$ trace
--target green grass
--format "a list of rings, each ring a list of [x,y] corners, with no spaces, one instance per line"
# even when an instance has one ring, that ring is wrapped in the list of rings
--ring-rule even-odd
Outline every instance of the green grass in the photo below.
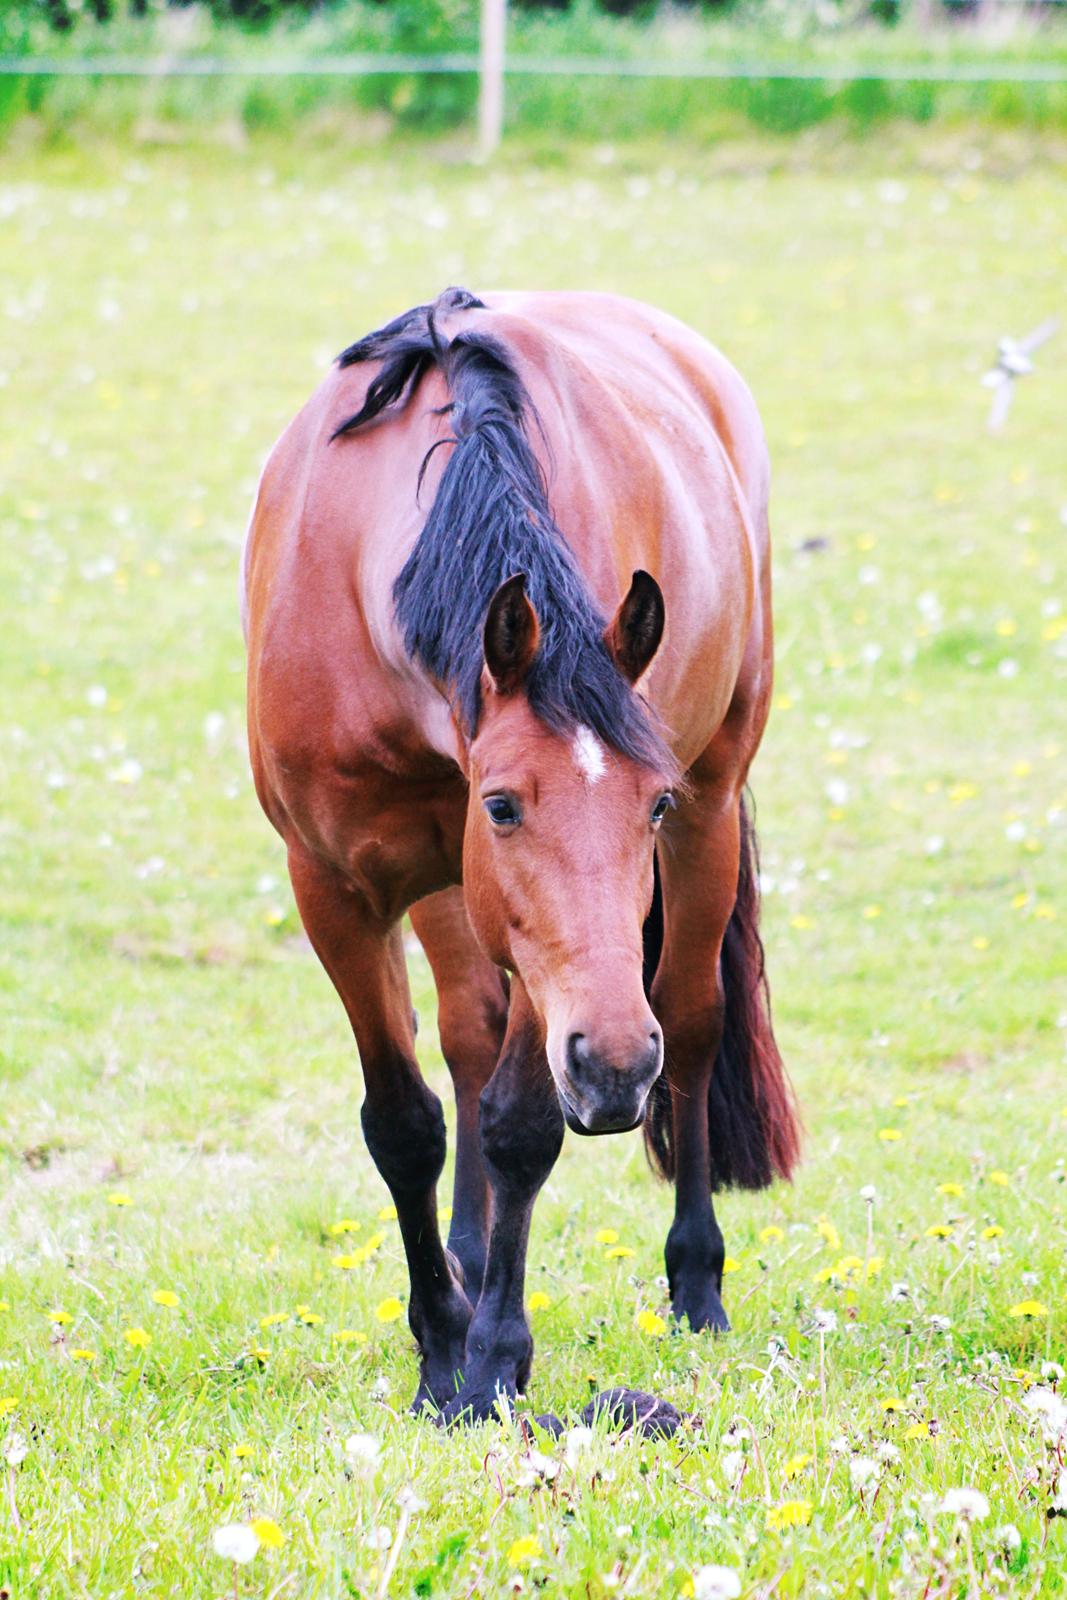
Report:
[[[566,1596],[675,1595],[708,1562],[736,1568],[749,1595],[1061,1594],[1066,1522],[1048,1518],[1054,1461],[1021,1400],[1044,1361],[1065,1359],[1067,640],[1062,418],[1067,412],[1067,335],[1043,349],[1000,437],[987,436],[981,374],[1002,331],[1022,332],[1062,302],[1064,170],[1037,147],[963,135],[936,145],[810,146],[750,145],[711,157],[676,146],[510,158],[490,172],[420,151],[118,146],[8,153],[0,189],[0,485],[0,941],[1,1393],[29,1452],[9,1476],[21,1533],[0,1495],[0,1583],[15,1597],[219,1596],[232,1576],[210,1547],[219,1524],[267,1515],[285,1532],[240,1578],[246,1596],[374,1596],[386,1587],[381,1527],[397,1532],[403,1485],[422,1502],[407,1523],[387,1592],[461,1597],[506,1591],[513,1541],[537,1537],[524,1586]],[[807,1159],[794,1188],[723,1200],[730,1339],[641,1333],[636,1314],[666,1308],[661,1252],[670,1206],[633,1137],[568,1145],[536,1211],[529,1284],[552,1301],[536,1314],[532,1407],[574,1413],[595,1389],[626,1380],[701,1414],[702,1432],[655,1445],[604,1436],[539,1488],[514,1426],[444,1436],[405,1415],[416,1368],[404,1322],[379,1323],[375,1308],[407,1289],[401,1251],[358,1129],[359,1071],[340,1006],[298,932],[278,842],[259,813],[246,771],[235,569],[250,495],[265,451],[341,345],[446,283],[607,286],[662,303],[718,340],[748,376],[762,405],[776,471],[778,706],[754,775],[767,881],[765,932],[779,1031],[807,1120]],[[340,1272],[329,1224],[346,1217],[386,1236],[366,1266]],[[426,1073],[444,1091],[424,961],[412,951]],[[991,1513],[967,1536],[939,1504],[958,1485],[987,1494]],[[355,1430],[381,1439],[379,1468],[346,1477],[343,1442]],[[883,1264],[857,1285],[825,1275],[848,1255]],[[809,1502],[810,1524],[774,1532],[774,1507]],[[899,1449],[860,1493],[849,1467]],[[607,1227],[636,1253],[610,1261],[594,1235]],[[816,1308],[839,1319],[820,1352]],[[1027,1298],[1048,1308],[1032,1322],[1009,1314]]]

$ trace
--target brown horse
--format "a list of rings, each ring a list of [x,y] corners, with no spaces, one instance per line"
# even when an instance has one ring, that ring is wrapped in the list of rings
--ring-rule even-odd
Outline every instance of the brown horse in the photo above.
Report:
[[[259,799],[286,844],[294,893],[308,936],[346,1006],[367,1086],[361,1121],[371,1154],[395,1201],[410,1273],[410,1323],[422,1357],[418,1396],[452,1418],[489,1416],[497,1398],[524,1390],[533,1352],[522,1300],[531,1209],[570,1129],[583,1135],[643,1128],[655,1164],[676,1183],[676,1211],[665,1249],[673,1311],[697,1330],[727,1328],[720,1296],[724,1249],[711,1194],[724,1186],[761,1187],[794,1167],[798,1128],[771,1026],[763,969],[754,842],[742,790],[767,717],[772,671],[766,451],[756,407],[740,376],[714,348],[669,316],[618,297],[584,294],[447,292],[349,348],[273,450],[260,486],[244,558],[250,748]],[[446,1154],[443,1109],[419,1073],[401,930],[409,912],[437,985],[441,1043],[458,1101],[454,1209],[447,1251],[437,1231],[436,1186]]]

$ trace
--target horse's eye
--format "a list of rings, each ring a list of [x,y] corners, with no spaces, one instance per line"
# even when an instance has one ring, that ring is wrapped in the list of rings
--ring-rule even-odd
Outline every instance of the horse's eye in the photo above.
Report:
[[[499,827],[513,826],[518,824],[521,819],[517,804],[510,797],[503,795],[493,795],[484,800],[485,808],[492,822]]]
[[[652,810],[651,819],[653,826],[659,825],[669,809],[673,807],[676,803],[672,794],[664,793],[657,800]]]

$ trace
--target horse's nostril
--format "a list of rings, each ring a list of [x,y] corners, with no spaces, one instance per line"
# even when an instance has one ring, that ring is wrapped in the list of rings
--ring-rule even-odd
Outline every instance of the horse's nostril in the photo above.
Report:
[[[570,1073],[575,1077],[579,1077],[584,1069],[587,1069],[590,1063],[590,1054],[585,1036],[580,1033],[574,1033],[569,1036],[567,1048],[567,1060]]]

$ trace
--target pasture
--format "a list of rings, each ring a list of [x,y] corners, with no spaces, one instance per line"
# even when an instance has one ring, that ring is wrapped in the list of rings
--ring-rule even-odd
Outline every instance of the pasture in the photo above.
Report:
[[[1045,347],[1000,436],[988,436],[981,376],[1001,332],[1019,333],[1060,307],[1067,259],[1062,151],[945,128],[858,144],[510,151],[492,172],[423,146],[355,149],[345,140],[11,146],[0,175],[0,579],[5,605],[0,647],[0,1409],[6,1429],[0,1583],[13,1597],[246,1596],[728,1595],[732,1568],[745,1595],[1062,1593],[1067,1523],[1055,1511],[1058,1467],[1035,1410],[1067,1358],[1067,486],[1067,334]],[[567,1145],[535,1212],[528,1285],[536,1349],[529,1408],[575,1414],[595,1391],[625,1381],[700,1414],[702,1429],[667,1443],[595,1433],[560,1444],[495,1423],[445,1436],[405,1414],[415,1383],[400,1242],[359,1131],[360,1073],[339,1002],[300,934],[279,844],[258,809],[246,769],[235,567],[251,495],[265,451],[341,346],[447,284],[608,287],[662,304],[719,342],[755,388],[774,462],[778,657],[775,711],[753,778],[765,871],[764,931],[778,1033],[807,1124],[806,1160],[794,1187],[722,1199],[729,1339],[667,1327],[662,1252],[672,1196],[648,1174],[638,1134]],[[411,943],[422,1063],[448,1104],[425,962]],[[259,1554],[239,1572],[212,1551],[218,1526],[268,1518]]]

